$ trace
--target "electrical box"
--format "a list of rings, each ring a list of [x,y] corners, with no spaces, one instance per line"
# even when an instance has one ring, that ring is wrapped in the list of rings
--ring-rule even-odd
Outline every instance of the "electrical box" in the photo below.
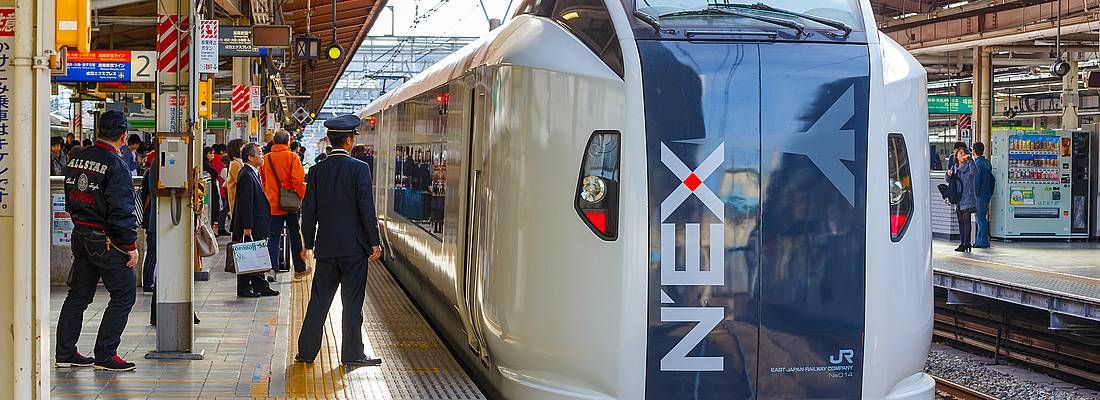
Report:
[[[190,135],[171,132],[159,132],[156,139],[157,143],[157,159],[158,177],[157,188],[158,194],[166,195],[173,191],[178,193],[187,191],[192,160]]]
[[[91,0],[55,0],[55,37],[57,48],[69,47],[77,49],[80,53],[87,53],[91,51]]]
[[[211,118],[213,114],[212,93],[213,79],[209,80],[201,80],[197,82],[197,90],[198,94],[197,98],[198,102],[198,116],[201,118]]]

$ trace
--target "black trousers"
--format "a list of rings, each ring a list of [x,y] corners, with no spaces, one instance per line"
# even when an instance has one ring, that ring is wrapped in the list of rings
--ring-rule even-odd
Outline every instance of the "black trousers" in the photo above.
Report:
[[[299,356],[307,360],[313,360],[320,350],[323,333],[323,327],[336,292],[339,287],[341,294],[342,308],[342,334],[341,359],[346,361],[359,359],[365,357],[362,330],[363,319],[362,312],[367,280],[367,256],[361,256],[318,259],[313,277],[313,286],[298,342]]]
[[[143,276],[142,285],[144,289],[149,290],[153,289],[155,286],[155,272],[157,263],[156,254],[156,235],[155,231],[146,230],[146,240],[145,253],[143,267]]]
[[[133,270],[125,265],[129,258],[125,252],[113,246],[109,246],[103,233],[78,229],[73,232],[71,245],[74,259],[70,273],[69,290],[61,310],[57,327],[56,357],[60,360],[67,360],[77,351],[76,346],[83,324],[83,314],[93,299],[101,278],[110,295],[110,300],[103,315],[94,347],[94,357],[98,360],[106,360],[117,354],[120,340],[135,301],[136,291],[136,278]]]
[[[971,217],[975,210],[959,210],[957,213],[961,243],[960,247],[967,247],[971,246]]]

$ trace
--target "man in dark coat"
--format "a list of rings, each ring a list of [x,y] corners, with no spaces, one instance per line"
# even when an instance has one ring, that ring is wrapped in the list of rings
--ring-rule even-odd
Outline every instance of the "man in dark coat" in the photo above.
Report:
[[[978,248],[986,248],[990,247],[989,236],[989,205],[994,192],[994,180],[991,163],[985,156],[985,145],[980,142],[976,142],[973,146],[974,152],[977,156],[975,159],[975,165],[978,169],[978,174],[976,178],[976,196],[977,200],[976,209],[976,224],[977,226],[976,237],[973,247]]]
[[[129,371],[135,369],[135,364],[127,362],[116,354],[136,296],[134,268],[138,258],[136,243],[138,222],[132,176],[119,151],[125,140],[124,134],[129,127],[126,117],[117,111],[108,111],[99,118],[98,141],[68,162],[65,178],[66,211],[71,215],[74,226],[72,237],[73,264],[70,271],[69,290],[60,312],[57,325],[56,366],[62,368],[93,366],[97,369],[113,371]],[[110,296],[110,301],[103,314],[94,349],[94,359],[81,354],[75,349],[84,323],[83,315],[94,296],[101,278]]]
[[[360,121],[355,115],[346,115],[325,121],[328,136],[334,148],[326,159],[312,168],[306,178],[307,188],[302,210],[304,242],[303,258],[309,259],[309,252],[316,248],[316,266],[310,300],[304,319],[298,343],[299,353],[294,357],[297,362],[312,363],[320,349],[324,324],[336,291],[340,289],[342,300],[342,334],[341,359],[346,366],[367,366],[380,365],[382,360],[365,355],[362,337],[362,311],[366,288],[368,261],[378,260],[382,254],[376,216],[370,167],[365,163],[349,156]]]
[[[263,165],[264,160],[262,148],[257,143],[249,143],[242,148],[241,155],[245,162],[245,166],[241,169],[238,176],[231,229],[233,242],[266,240],[270,235],[270,205],[261,183],[259,170]],[[276,296],[280,293],[271,289],[261,273],[254,274],[238,274],[238,296],[245,297]]]

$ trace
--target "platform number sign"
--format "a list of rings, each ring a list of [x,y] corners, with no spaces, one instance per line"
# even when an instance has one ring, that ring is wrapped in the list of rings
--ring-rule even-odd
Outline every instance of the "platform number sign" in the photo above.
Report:
[[[156,72],[155,61],[158,54],[154,51],[131,51],[131,59],[130,82],[155,82]]]

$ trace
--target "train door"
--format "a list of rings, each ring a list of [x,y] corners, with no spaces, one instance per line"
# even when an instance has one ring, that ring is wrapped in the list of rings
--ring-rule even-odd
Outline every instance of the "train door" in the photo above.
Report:
[[[464,229],[463,267],[459,279],[460,296],[464,307],[463,318],[466,328],[468,344],[472,351],[479,356],[483,364],[487,366],[491,363],[486,345],[482,326],[483,316],[482,298],[485,268],[490,245],[488,240],[486,219],[488,198],[489,134],[489,97],[484,83],[485,69],[477,68],[469,90],[468,145],[467,164],[466,223]]]

